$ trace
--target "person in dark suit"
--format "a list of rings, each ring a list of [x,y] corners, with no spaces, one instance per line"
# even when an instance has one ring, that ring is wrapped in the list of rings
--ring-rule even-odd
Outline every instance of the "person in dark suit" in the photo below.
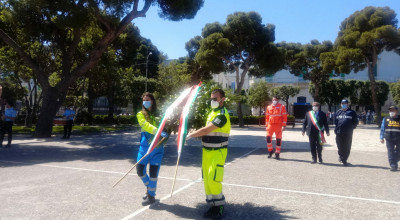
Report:
[[[309,138],[310,146],[312,157],[312,164],[315,164],[317,161],[317,156],[318,154],[319,163],[323,163],[322,156],[322,144],[325,143],[324,135],[324,129],[328,137],[329,135],[329,128],[326,115],[323,111],[320,111],[320,103],[316,102],[313,102],[311,111],[307,112],[303,123],[302,130],[303,137],[306,131]]]

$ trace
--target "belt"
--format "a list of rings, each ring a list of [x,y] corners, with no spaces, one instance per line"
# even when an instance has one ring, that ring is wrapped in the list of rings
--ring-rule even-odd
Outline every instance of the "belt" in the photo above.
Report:
[[[227,146],[217,147],[218,148],[211,147],[207,147],[203,146],[203,149],[210,150],[217,150],[227,148]]]

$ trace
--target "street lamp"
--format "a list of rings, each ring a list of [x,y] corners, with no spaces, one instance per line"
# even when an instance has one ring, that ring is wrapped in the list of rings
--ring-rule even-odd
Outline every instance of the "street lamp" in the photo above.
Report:
[[[147,86],[148,72],[148,61],[149,57],[152,53],[153,52],[149,52],[146,59],[146,77],[145,88],[145,92],[147,92]]]

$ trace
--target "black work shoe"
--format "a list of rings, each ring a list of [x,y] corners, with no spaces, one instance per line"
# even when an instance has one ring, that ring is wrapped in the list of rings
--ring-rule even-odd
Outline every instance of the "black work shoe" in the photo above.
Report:
[[[397,168],[396,167],[392,167],[391,166],[390,171],[395,172],[397,171]]]
[[[222,219],[223,214],[224,210],[224,206],[222,205],[218,206],[215,206],[215,207],[212,213],[211,219],[214,220],[218,220]]]
[[[149,205],[155,203],[155,201],[156,201],[154,196],[149,195],[148,194],[146,199],[142,201],[142,205],[144,206]]]
[[[142,199],[145,200],[147,199],[148,195],[147,191],[143,196]]]
[[[268,158],[271,158],[273,154],[273,151],[269,152]]]
[[[214,206],[210,207],[203,215],[203,218],[211,218],[214,210],[216,206]]]
[[[312,160],[311,164],[314,164],[318,162],[316,160]]]
[[[280,160],[280,154],[279,153],[275,153],[275,159]]]
[[[347,161],[342,161],[343,165],[344,166],[348,166],[349,164],[348,165]]]
[[[323,160],[321,159],[319,159],[319,163],[322,164],[323,164]]]

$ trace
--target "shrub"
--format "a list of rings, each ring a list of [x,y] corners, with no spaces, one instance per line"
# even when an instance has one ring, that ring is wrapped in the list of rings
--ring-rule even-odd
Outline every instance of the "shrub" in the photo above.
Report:
[[[265,124],[265,116],[263,115],[261,116],[243,116],[244,122],[244,123],[248,125],[250,124],[254,125],[255,124]],[[238,124],[238,117],[236,116],[230,116],[231,124]],[[287,120],[290,121],[294,121],[295,119],[295,117],[291,115],[288,115]]]

